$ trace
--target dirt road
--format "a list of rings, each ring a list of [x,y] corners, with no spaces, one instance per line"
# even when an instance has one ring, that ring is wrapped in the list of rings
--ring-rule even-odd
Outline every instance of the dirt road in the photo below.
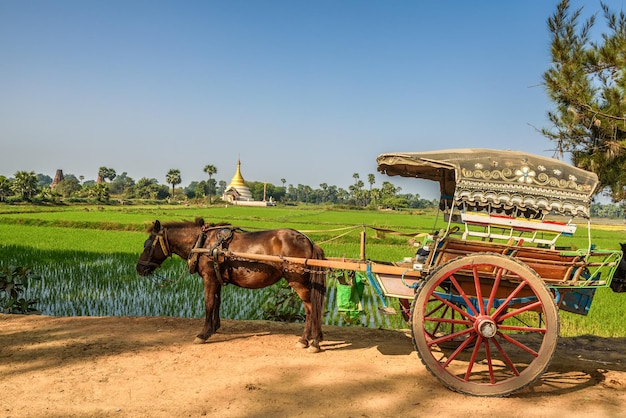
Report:
[[[322,353],[312,354],[294,347],[301,330],[301,325],[258,321],[223,321],[220,332],[203,345],[193,345],[192,341],[201,328],[201,320],[172,318],[86,317],[58,318],[42,316],[0,315],[0,417],[400,417],[470,417],[491,415],[501,417],[626,417],[626,338],[610,339],[583,337],[562,339],[550,368],[533,387],[507,398],[477,398],[454,393],[444,387],[423,367],[414,350],[408,332],[362,328],[326,327]]]

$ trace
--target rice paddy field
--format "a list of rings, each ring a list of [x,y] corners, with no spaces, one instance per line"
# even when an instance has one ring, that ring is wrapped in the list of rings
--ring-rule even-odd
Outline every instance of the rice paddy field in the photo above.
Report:
[[[331,209],[324,207],[258,207],[226,206],[198,207],[166,206],[18,206],[0,205],[0,265],[30,266],[42,279],[30,284],[26,297],[39,299],[37,306],[43,314],[57,316],[149,316],[204,317],[201,279],[188,274],[186,261],[176,257],[167,260],[158,272],[166,281],[137,276],[135,266],[147,235],[144,230],[155,221],[193,220],[202,216],[206,222],[227,222],[247,230],[289,227],[304,232],[324,249],[327,256],[336,257],[359,258],[361,231],[366,235],[366,258],[371,260],[394,261],[413,256],[416,251],[410,240],[414,236],[438,230],[446,225],[436,213]],[[561,336],[575,336],[589,334],[606,337],[626,336],[626,324],[622,319],[626,301],[626,294],[617,294],[605,288],[597,290],[589,315],[585,316],[561,312]],[[382,328],[407,328],[400,315],[383,315],[378,308],[384,305],[397,307],[397,300],[386,298],[382,301],[369,285],[365,287],[362,311],[351,315],[338,311],[336,305],[336,281],[329,278],[325,318],[325,324]],[[223,291],[221,317],[231,319],[262,319],[262,306],[276,292],[279,284],[265,289],[249,290],[227,285]],[[623,222],[611,225],[592,222],[592,242],[597,248],[618,249],[626,231]],[[570,244],[580,249],[589,245],[586,225],[580,225]]]

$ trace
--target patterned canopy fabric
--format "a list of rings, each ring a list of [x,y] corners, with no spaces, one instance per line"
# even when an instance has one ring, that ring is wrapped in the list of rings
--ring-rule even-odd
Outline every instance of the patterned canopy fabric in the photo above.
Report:
[[[554,212],[566,215],[589,217],[589,207],[598,183],[596,174],[578,168],[559,160],[517,151],[485,149],[451,149],[442,151],[393,153],[382,154],[377,157],[378,171],[391,176],[413,177],[427,179],[439,182],[441,191],[442,205],[460,207],[469,206],[478,209],[487,207],[499,209],[508,213],[514,211],[529,217],[536,217],[541,214]]]

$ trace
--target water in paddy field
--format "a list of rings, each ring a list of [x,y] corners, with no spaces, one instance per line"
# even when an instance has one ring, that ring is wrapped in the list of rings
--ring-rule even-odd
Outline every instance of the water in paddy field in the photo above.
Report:
[[[201,318],[205,316],[202,282],[199,276],[188,274],[186,262],[173,262],[159,270],[161,279],[138,276],[135,270],[136,256],[91,254],[87,260],[84,255],[52,261],[43,261],[31,265],[33,271],[41,276],[41,280],[31,282],[24,297],[40,299],[36,306],[42,314],[54,316],[167,316],[189,318]],[[362,311],[349,313],[339,312],[336,304],[337,292],[334,280],[328,280],[325,312],[323,318],[325,325],[358,326],[377,328],[407,328],[406,324],[399,315],[384,315],[378,308],[384,305],[370,284],[365,286],[362,302]],[[255,290],[243,289],[233,286],[225,286],[222,291],[221,317],[226,319],[249,320],[262,319],[262,304],[276,291],[276,287]],[[3,264],[25,265],[22,259],[4,260]],[[397,307],[397,302],[385,297],[385,305]]]

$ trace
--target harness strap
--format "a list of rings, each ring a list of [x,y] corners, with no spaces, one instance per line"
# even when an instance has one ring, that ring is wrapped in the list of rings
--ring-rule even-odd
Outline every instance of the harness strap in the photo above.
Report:
[[[200,248],[204,246],[206,239],[206,234],[204,228],[199,235],[189,255],[187,260],[190,274],[195,274],[197,271],[197,266],[200,254],[198,252],[194,252],[193,249]]]
[[[223,254],[222,250],[227,250],[229,244],[233,237],[235,228],[222,228],[215,232],[216,237],[216,241],[211,249],[211,253],[213,260],[213,265],[216,277],[222,286],[229,283],[228,281],[223,279],[220,270],[220,262],[219,258],[221,254]]]
[[[210,230],[216,230],[215,234],[216,240],[209,250],[209,254],[212,259],[213,268],[217,279],[222,286],[228,284],[228,280],[223,278],[220,269],[220,265],[224,260],[220,260],[233,237],[235,230],[240,230],[240,228],[222,227],[203,227],[200,235],[199,235],[193,248],[200,248],[204,246],[207,237],[206,232]],[[190,271],[192,274],[197,272],[197,263],[201,253],[192,251],[188,258],[188,263]]]
[[[157,246],[157,244],[160,245],[162,251],[165,256],[168,257],[172,256],[172,254],[169,247],[169,243],[167,237],[167,230],[162,227],[161,228],[155,237],[152,244],[153,248]]]
[[[160,246],[162,252],[165,257],[171,257],[172,253],[169,246],[169,242],[167,238],[167,230],[163,227],[157,232],[152,231],[151,237],[154,236],[149,252],[148,261],[138,261],[137,264],[145,266],[158,268],[161,264],[149,260],[151,260],[153,256],[154,250],[158,246]]]
[[[221,275],[220,268],[219,257],[221,253],[220,249],[214,246],[211,252],[211,255],[213,259],[213,266],[216,277],[221,285],[223,286],[228,283],[227,282],[225,283]]]

